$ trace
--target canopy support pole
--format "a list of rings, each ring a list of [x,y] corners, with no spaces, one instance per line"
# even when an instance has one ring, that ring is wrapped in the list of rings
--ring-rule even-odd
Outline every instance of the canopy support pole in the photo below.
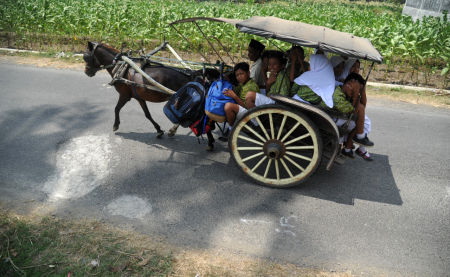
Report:
[[[187,65],[177,53],[169,44],[166,45],[167,47],[174,55],[181,63],[182,64],[187,68],[191,70],[193,69]]]
[[[265,38],[268,42],[272,44],[281,51],[284,52],[286,51],[283,50],[279,47],[273,42],[267,38]]]
[[[209,36],[215,39],[222,47],[227,53],[227,54],[230,58],[232,60],[233,64],[236,64],[229,52],[220,41],[217,37],[211,36]]]
[[[218,56],[222,61],[224,64],[225,62],[221,56],[217,51],[208,38],[201,29],[196,21],[194,21],[195,24],[209,44],[213,49]]]
[[[206,56],[202,54],[200,49],[195,47],[185,36],[180,33],[182,32],[180,32],[172,25],[170,25],[173,29],[185,39],[194,49],[197,49],[200,55],[217,70],[218,70],[217,67],[212,64]]]

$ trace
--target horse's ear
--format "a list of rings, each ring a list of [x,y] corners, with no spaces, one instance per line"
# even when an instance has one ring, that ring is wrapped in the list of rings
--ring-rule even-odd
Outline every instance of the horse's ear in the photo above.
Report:
[[[89,41],[88,42],[88,47],[89,51],[92,51],[94,47],[93,43]]]

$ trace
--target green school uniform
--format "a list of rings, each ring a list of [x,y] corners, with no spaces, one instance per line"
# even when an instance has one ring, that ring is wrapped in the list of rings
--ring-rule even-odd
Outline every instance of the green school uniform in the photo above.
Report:
[[[244,103],[246,108],[247,108],[245,99],[248,92],[251,91],[259,93],[260,91],[259,86],[250,78],[245,84],[241,83],[236,87],[235,92]]]
[[[289,78],[285,72],[284,71],[280,71],[277,75],[276,81],[273,83],[270,89],[269,93],[276,93],[285,96],[289,96],[290,90],[290,82]]]
[[[334,93],[333,94],[333,108],[343,113],[349,113],[353,111],[353,107],[351,102],[348,99],[346,95],[342,90],[340,86],[337,86]],[[322,100],[319,105],[321,107],[328,107],[323,100]]]
[[[301,98],[304,100],[309,102],[309,103],[317,105],[318,104],[322,101],[321,97],[311,90],[308,86],[304,85],[301,86],[294,82],[294,83],[291,89],[290,97],[292,97],[296,94]]]

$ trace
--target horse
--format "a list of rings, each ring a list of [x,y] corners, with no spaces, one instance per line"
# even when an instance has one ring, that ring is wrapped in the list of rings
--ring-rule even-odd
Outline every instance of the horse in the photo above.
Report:
[[[119,115],[120,111],[125,104],[133,98],[137,100],[142,108],[146,118],[150,120],[157,132],[157,138],[161,138],[164,132],[156,122],[152,118],[145,101],[157,103],[164,102],[170,99],[171,95],[167,94],[163,92],[142,87],[134,86],[128,84],[115,82],[114,86],[119,95],[119,99],[115,108],[115,119],[113,127],[113,131],[119,130],[120,119]],[[114,66],[113,61],[122,55],[120,51],[106,44],[93,42],[88,42],[87,48],[83,56],[85,63],[85,74],[90,77],[95,76],[96,72],[103,69],[107,70],[109,74],[113,77],[112,71]],[[174,91],[177,91],[192,80],[188,75],[184,74],[175,68],[164,66],[153,66],[146,65],[142,70],[160,84]],[[127,72],[124,77],[125,79],[138,82],[142,84],[151,85],[141,74],[137,73],[133,74]],[[208,141],[207,151],[211,151],[214,147],[214,139],[210,131],[207,133]],[[218,71],[210,69],[208,73],[212,79],[221,76]],[[175,123],[168,133],[169,137],[174,136],[179,125]]]

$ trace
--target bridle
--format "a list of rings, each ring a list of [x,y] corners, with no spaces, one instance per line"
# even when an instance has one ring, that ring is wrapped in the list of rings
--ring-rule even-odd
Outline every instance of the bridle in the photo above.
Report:
[[[113,63],[109,65],[103,66],[100,62],[96,57],[94,53],[99,45],[98,43],[94,43],[93,42],[94,46],[91,52],[89,49],[89,47],[86,48],[86,52],[84,54],[83,59],[89,64],[85,66],[87,70],[86,73],[91,73],[89,74],[95,75],[95,73],[101,70],[110,68],[116,65]],[[88,66],[93,59],[99,66],[99,67]]]

